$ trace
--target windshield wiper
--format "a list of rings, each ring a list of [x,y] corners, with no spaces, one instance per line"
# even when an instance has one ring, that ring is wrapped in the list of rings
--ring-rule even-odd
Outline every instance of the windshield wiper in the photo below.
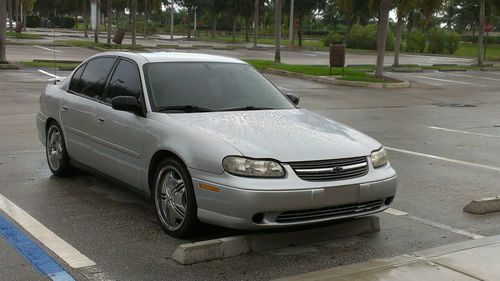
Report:
[[[246,106],[244,107],[240,107],[224,109],[220,110],[221,111],[242,111],[249,110],[247,111],[254,110],[269,110],[276,109],[271,107],[266,107],[250,106]]]
[[[213,109],[202,107],[195,105],[183,105],[181,106],[164,106],[157,108],[158,113],[159,112],[172,111],[180,111],[189,113],[190,112],[211,112],[216,111]]]

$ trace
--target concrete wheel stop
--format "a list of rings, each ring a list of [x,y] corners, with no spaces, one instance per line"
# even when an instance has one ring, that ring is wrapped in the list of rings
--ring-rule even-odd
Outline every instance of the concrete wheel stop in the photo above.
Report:
[[[337,238],[345,237],[376,232],[380,232],[380,219],[374,215],[353,220],[341,221],[335,224],[313,228],[303,229],[292,231],[281,232],[261,233],[229,237],[179,245],[172,255],[172,259],[183,265],[187,265],[246,254],[247,253],[278,249],[287,247],[331,240]]]
[[[463,211],[473,214],[485,214],[493,212],[497,212],[500,211],[500,196],[496,196],[498,197],[493,197],[480,199],[476,199],[472,201],[467,205],[464,207]]]

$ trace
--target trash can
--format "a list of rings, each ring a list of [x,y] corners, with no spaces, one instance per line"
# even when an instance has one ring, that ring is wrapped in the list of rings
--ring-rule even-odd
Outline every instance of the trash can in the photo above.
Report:
[[[346,44],[343,42],[336,42],[330,45],[330,67],[344,67],[345,65],[345,60]]]
[[[118,45],[121,45],[124,37],[125,35],[125,30],[121,28],[118,28],[115,33],[113,37],[112,42]]]

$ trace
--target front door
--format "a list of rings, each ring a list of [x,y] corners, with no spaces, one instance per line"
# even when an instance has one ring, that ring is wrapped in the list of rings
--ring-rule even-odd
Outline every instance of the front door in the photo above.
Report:
[[[96,144],[96,149],[101,160],[97,166],[101,171],[135,187],[141,187],[143,170],[142,155],[142,143],[144,124],[147,120],[143,117],[131,112],[119,111],[112,109],[111,104],[113,97],[120,96],[132,96],[140,100],[143,92],[139,71],[135,63],[125,59],[120,59],[115,68],[109,82],[101,103],[97,105],[95,114],[96,122],[96,129],[93,138]]]

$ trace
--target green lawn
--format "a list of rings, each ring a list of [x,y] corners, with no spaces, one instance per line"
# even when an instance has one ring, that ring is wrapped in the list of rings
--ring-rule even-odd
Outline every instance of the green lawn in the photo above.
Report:
[[[460,44],[459,48],[456,53],[455,51],[455,56],[469,57],[476,57],[478,52],[478,49],[477,44],[461,43]],[[492,45],[487,45],[486,58],[488,60],[500,61],[500,45],[496,44],[490,44]]]
[[[263,70],[269,68],[282,70],[316,76],[330,76],[330,70],[328,66],[324,65],[300,65],[278,64],[273,63],[275,62],[264,60],[245,60],[250,64],[259,70]],[[340,78],[344,80],[354,81],[371,82],[378,83],[389,82],[385,79],[380,79],[368,74],[364,71],[367,68],[363,66],[358,66],[354,67],[345,67],[345,77]],[[332,68],[331,75],[342,75],[342,68]]]
[[[38,62],[28,61],[25,61],[21,62],[17,62],[20,64],[26,67],[31,67],[46,68],[50,68],[54,67],[54,63],[50,62]],[[75,68],[80,64],[77,63],[62,63],[56,62],[56,67]]]
[[[16,34],[16,32],[6,32],[6,36],[9,38],[27,39],[43,39],[44,37],[42,35],[38,34],[24,33]]]

